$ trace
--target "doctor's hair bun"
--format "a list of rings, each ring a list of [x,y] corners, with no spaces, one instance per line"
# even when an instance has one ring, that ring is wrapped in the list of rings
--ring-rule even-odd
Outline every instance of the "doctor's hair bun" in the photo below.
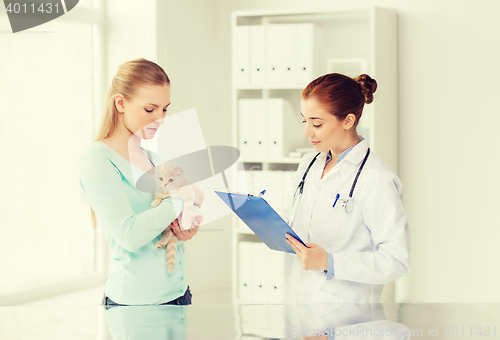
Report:
[[[371,78],[368,74],[363,74],[359,76],[354,78],[353,78],[360,86],[363,94],[365,98],[365,102],[366,104],[370,104],[373,100],[373,94],[376,90],[377,88],[377,84],[376,80]]]
[[[321,108],[336,116],[338,120],[343,121],[349,114],[353,114],[356,118],[353,127],[355,129],[361,117],[364,104],[373,102],[373,92],[375,92],[377,85],[376,81],[365,74],[355,78],[339,73],[330,73],[319,77],[309,83],[302,92],[302,99],[307,100],[312,97],[320,104]]]

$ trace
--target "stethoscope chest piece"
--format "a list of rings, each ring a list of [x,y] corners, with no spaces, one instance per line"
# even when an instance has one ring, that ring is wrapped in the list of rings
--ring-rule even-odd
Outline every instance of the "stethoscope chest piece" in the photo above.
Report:
[[[342,207],[344,208],[347,213],[351,213],[352,212],[354,208],[354,204],[352,200],[353,199],[348,199],[342,203]]]

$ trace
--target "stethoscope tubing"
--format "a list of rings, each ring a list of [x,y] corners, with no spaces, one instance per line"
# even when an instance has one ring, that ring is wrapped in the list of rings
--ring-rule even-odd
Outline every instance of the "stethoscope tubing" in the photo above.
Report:
[[[347,203],[352,197],[357,181],[370,153],[370,148],[368,148],[367,152],[357,173],[350,190],[349,197],[344,203],[344,207],[345,207],[347,212],[351,212],[347,210]],[[317,153],[308,166],[302,178],[302,179],[297,188],[299,191],[300,195],[302,195],[306,177],[312,165],[313,165],[317,158],[321,153]]]
[[[367,152],[359,169],[356,176],[351,188],[350,195],[349,193],[349,198],[352,198],[353,192],[360,174],[365,164],[370,153],[370,148],[368,148]]]

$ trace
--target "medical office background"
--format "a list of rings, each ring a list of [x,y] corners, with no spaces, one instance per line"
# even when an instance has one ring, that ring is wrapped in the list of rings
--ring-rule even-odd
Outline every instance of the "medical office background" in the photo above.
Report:
[[[404,186],[404,202],[411,234],[411,272],[397,281],[384,296],[386,302],[500,302],[500,208],[500,166],[498,141],[500,77],[499,2],[494,0],[345,1],[235,0],[117,0],[101,1],[81,0],[75,9],[54,21],[26,31],[12,34],[4,8],[0,9],[0,139],[2,157],[0,207],[0,305],[65,303],[74,304],[99,304],[106,275],[106,244],[98,228],[95,232],[90,225],[90,212],[78,185],[79,159],[91,141],[102,111],[101,101],[120,63],[140,57],[159,62],[172,80],[170,114],[196,107],[206,145],[231,145],[233,136],[231,90],[231,12],[240,10],[326,10],[372,6],[392,8],[397,11],[398,75],[398,174]],[[200,232],[186,244],[187,268],[195,303],[231,303],[232,259],[231,216],[226,217],[202,226],[211,232]]]

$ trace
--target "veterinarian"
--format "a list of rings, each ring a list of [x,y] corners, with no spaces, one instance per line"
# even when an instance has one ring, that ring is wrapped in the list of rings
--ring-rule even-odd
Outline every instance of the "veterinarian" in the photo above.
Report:
[[[295,175],[295,196],[283,216],[307,247],[289,234],[286,239],[296,254],[285,253],[285,303],[336,303],[351,302],[370,303],[379,301],[384,284],[392,281],[409,272],[409,233],[406,213],[402,203],[402,185],[400,180],[382,160],[371,150],[367,139],[357,134],[356,129],[365,103],[371,103],[378,83],[365,74],[353,79],[335,72],[320,77],[310,83],[302,92],[301,111],[305,124],[303,136],[310,140],[316,151],[305,154]]]
[[[81,163],[80,184],[91,207],[92,225],[96,227],[96,217],[100,220],[105,238],[109,244],[109,252],[112,263],[105,286],[102,304],[107,306],[172,304],[183,305],[191,304],[192,296],[187,282],[184,257],[184,242],[189,240],[198,232],[198,226],[182,231],[176,219],[184,206],[182,198],[165,198],[157,207],[151,207],[154,194],[139,191],[135,185],[134,174],[138,171],[145,173],[162,162],[158,154],[141,148],[141,139],[152,139],[164,120],[170,101],[170,80],[162,68],[153,62],[143,59],[135,59],[120,65],[105,98],[105,108],[97,136],[84,155]],[[155,244],[160,239],[162,231],[170,225],[179,240],[177,249],[175,268],[170,275],[167,270],[166,255],[165,248],[156,249]],[[195,186],[196,204],[200,206],[204,195]]]

